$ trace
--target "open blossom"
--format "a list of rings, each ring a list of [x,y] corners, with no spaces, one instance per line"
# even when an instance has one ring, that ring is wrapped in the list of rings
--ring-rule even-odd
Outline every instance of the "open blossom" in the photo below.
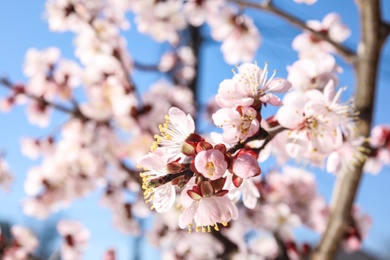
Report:
[[[331,79],[337,86],[338,78],[336,72],[339,72],[340,68],[336,64],[335,58],[331,55],[326,53],[321,53],[312,58],[304,57],[295,62],[290,66],[286,67],[289,73],[287,80],[290,81],[294,90],[304,90],[317,89],[322,90],[328,83]]]
[[[206,235],[201,233],[193,233],[189,236],[184,232],[177,228],[177,219],[180,212],[177,210],[173,210],[163,214],[158,214],[155,218],[153,229],[149,229],[148,236],[149,242],[153,245],[163,249],[162,259],[175,259],[179,258],[186,259],[216,259],[218,255],[222,254],[224,250],[224,247],[220,241],[213,236]]]
[[[292,234],[292,229],[300,225],[301,221],[299,217],[295,214],[291,212],[290,207],[283,203],[279,203],[274,205],[268,204],[262,207],[263,216],[263,220],[262,225],[267,229],[273,232],[277,232],[283,239],[291,238]]]
[[[232,219],[234,220],[238,218],[238,210],[232,201],[225,195],[228,191],[224,190],[216,190],[209,181],[204,181],[199,184],[192,187],[192,189],[187,188],[182,190],[181,197],[181,204],[184,209],[179,219],[179,224],[180,228],[184,228],[188,226],[191,233],[193,224],[195,221],[196,231],[206,232],[206,227],[208,232],[210,232],[211,226],[218,230],[218,223],[225,225]]]
[[[350,140],[345,140],[342,145],[335,150],[329,155],[327,159],[326,170],[331,173],[336,174],[346,167],[350,169],[361,162],[358,162],[364,157],[360,150],[364,142],[364,138],[357,138]]]
[[[367,235],[369,227],[372,225],[372,221],[371,217],[367,214],[362,212],[355,204],[352,209],[352,222],[348,228],[344,236],[342,241],[342,245],[343,249],[347,252],[353,252],[357,251],[361,248],[363,240]]]
[[[195,166],[198,172],[200,172],[202,175],[211,180],[215,180],[220,178],[223,176],[227,169],[228,165],[225,159],[225,155],[219,150],[215,149],[208,149],[210,150],[202,151],[196,155],[195,160]]]
[[[323,18],[322,22],[314,20],[310,20],[306,22],[309,27],[317,31],[322,34],[329,36],[329,38],[338,43],[342,42],[349,37],[350,33],[351,33],[348,27],[342,23],[340,16],[336,13],[330,13]],[[293,41],[292,45],[293,49],[297,51],[304,56],[314,56],[322,52],[335,52],[334,47],[328,42],[315,37],[312,33],[308,32],[304,32],[296,37]]]
[[[56,210],[68,204],[74,199],[84,196],[96,187],[97,184],[102,181],[106,169],[107,157],[111,158],[111,154],[114,150],[116,139],[110,129],[103,125],[91,121],[85,122],[75,119],[73,119],[63,126],[62,133],[62,138],[53,148],[52,152],[44,156],[41,166],[30,169],[25,185],[27,195],[34,196],[33,200],[28,200],[24,203],[26,214],[37,214],[41,217],[45,217],[48,212]]]
[[[194,104],[193,94],[189,88],[175,85],[173,85],[165,81],[158,81],[149,88],[151,89],[142,96],[143,106],[140,111],[136,110],[132,115],[136,120],[136,124],[132,123],[136,127],[140,127],[141,130],[154,133],[161,131],[159,125],[160,123],[164,122],[162,116],[164,114],[169,113],[169,109],[173,106],[181,110],[187,114],[194,115],[196,110]],[[157,100],[160,102],[155,102]]]
[[[215,125],[223,128],[224,132],[222,135],[223,141],[229,144],[233,144],[244,141],[258,132],[260,127],[260,116],[255,109],[249,107],[245,107],[239,106],[234,109],[226,108],[222,108],[212,115],[213,120]]]
[[[35,49],[29,49],[26,54],[25,62],[24,67],[24,75],[31,77],[41,75],[46,75],[54,64],[59,60],[60,54],[60,49],[53,47],[46,49],[42,51]]]
[[[378,174],[381,170],[384,165],[390,164],[390,126],[386,125],[377,125],[372,129],[370,137],[370,144],[372,151],[366,162],[364,166],[364,171],[373,174]]]
[[[172,44],[177,44],[179,40],[178,32],[183,29],[186,25],[184,14],[180,10],[182,7],[182,1],[178,0],[158,1],[150,1],[138,0],[133,2],[133,9],[137,15],[135,19],[139,31],[150,35],[158,42],[168,41]]]
[[[291,84],[287,80],[279,78],[274,78],[276,72],[268,79],[268,67],[267,63],[263,69],[259,68],[257,64],[249,63],[244,63],[238,67],[238,73],[236,73],[232,79],[228,79],[221,82],[218,91],[216,98],[217,103],[222,107],[227,108],[232,108],[236,106],[251,106],[256,107],[263,103],[269,103],[272,105],[280,105],[282,104],[279,98],[272,93],[285,93],[291,88]]]
[[[222,11],[208,19],[208,22],[212,30],[211,34],[214,39],[222,42],[221,50],[226,61],[230,64],[236,64],[240,62],[248,62],[252,60],[260,44],[260,34],[253,22],[251,18],[243,14],[236,14],[234,9],[230,7],[224,7]]]
[[[243,258],[233,258],[237,260],[242,259],[276,259],[279,253],[279,248],[277,243],[274,237],[270,234],[265,234],[261,233],[260,236],[255,239],[251,240],[249,243],[249,249],[251,250],[247,250],[252,254],[246,256]]]
[[[321,203],[323,199],[317,193],[315,178],[313,174],[298,168],[285,166],[283,169],[283,174],[278,174],[275,172],[267,175],[267,182],[271,187],[271,191],[266,196],[269,201],[277,202],[280,201],[286,203],[294,214],[298,215],[302,222],[303,223],[312,228],[317,228],[319,225],[321,220],[324,219],[325,215],[321,218],[321,210],[323,210]]]
[[[205,22],[208,18],[213,16],[214,15],[218,15],[218,9],[222,6],[223,2],[223,0],[215,0],[211,1],[205,0],[189,0],[184,4],[183,8],[183,12],[186,14],[186,18],[191,25],[195,26],[199,26]]]
[[[28,120],[32,124],[37,125],[41,127],[47,127],[50,122],[50,118],[51,110],[53,110],[44,103],[44,102],[32,100],[29,104],[26,111]]]
[[[160,150],[153,153],[150,153],[144,156],[138,161],[138,165],[146,170],[140,175],[143,179],[143,187],[145,190],[144,196],[146,201],[152,201],[153,205],[157,212],[165,212],[169,210],[175,202],[176,194],[174,186],[170,182],[158,187],[153,187],[152,182],[158,178],[169,174],[169,170],[167,168],[167,157],[164,157],[164,154]]]
[[[100,9],[103,5],[103,1],[100,0],[86,3],[83,1],[61,0],[51,0],[46,3],[47,16],[49,24],[51,30],[63,32],[69,30],[77,32],[84,27],[87,26],[88,22],[93,16],[97,15]]]
[[[295,157],[303,154],[307,152],[318,152],[323,154],[327,154],[340,146],[342,142],[342,129],[346,128],[355,115],[353,110],[353,106],[346,104],[346,105],[339,103],[340,94],[345,90],[341,89],[336,93],[332,90],[333,86],[328,84],[323,93],[317,90],[311,90],[304,93],[298,92],[292,92],[286,95],[283,101],[285,105],[280,108],[276,115],[276,118],[282,126],[290,129],[288,142],[286,149],[290,156]]]
[[[68,86],[73,88],[79,85],[81,81],[81,70],[78,64],[70,60],[65,59],[61,59],[54,73],[54,77],[55,81],[59,86],[60,87],[65,88],[65,86]]]
[[[225,183],[224,189],[230,190],[229,191],[228,195],[231,200],[235,202],[237,201],[241,198],[244,205],[245,206],[249,209],[253,209],[256,207],[258,200],[260,197],[260,193],[253,180],[255,178],[248,178],[244,179],[239,187],[236,187],[233,183],[232,177],[233,176],[229,175],[226,182]]]
[[[79,222],[75,221],[66,220],[62,220],[58,222],[57,229],[59,233],[63,238],[63,242],[61,246],[61,255],[62,259],[67,260],[82,259],[84,249],[87,245],[89,238],[89,231],[85,228]]]
[[[22,260],[29,259],[29,256],[37,249],[39,242],[35,235],[31,231],[30,229],[20,226],[15,225],[11,229],[11,233],[13,237],[13,244],[4,251],[3,260]]]
[[[208,236],[200,233],[195,233],[190,236],[183,237],[183,239],[175,240],[174,248],[176,249],[175,255],[170,258],[163,258],[166,259],[177,259],[177,255],[182,256],[188,256],[188,258],[184,257],[182,258],[187,259],[215,259],[224,252],[224,247],[219,240],[212,236]]]
[[[189,146],[186,144],[186,140],[190,135],[194,133],[195,129],[195,124],[193,118],[189,114],[187,115],[181,110],[175,107],[169,108],[169,114],[166,118],[166,122],[160,126],[160,135],[156,135],[156,140],[152,146],[152,150],[162,150],[166,156],[170,159],[172,159],[179,155],[183,155],[183,149]]]
[[[126,203],[119,205],[113,212],[113,223],[114,227],[124,234],[128,235],[139,236],[140,234],[140,227],[138,221],[133,217],[132,212],[132,205],[128,203]]]
[[[174,78],[174,81],[178,81],[179,84],[187,85],[195,76],[196,72],[194,67],[196,63],[196,59],[193,52],[189,46],[183,46],[178,48],[174,51],[167,52],[162,55],[160,62],[158,65],[158,69],[163,72],[170,72]],[[175,99],[176,95],[170,95]]]

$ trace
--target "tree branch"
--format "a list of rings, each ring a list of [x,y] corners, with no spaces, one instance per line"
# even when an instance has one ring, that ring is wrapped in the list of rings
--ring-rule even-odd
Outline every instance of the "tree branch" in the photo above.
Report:
[[[81,112],[76,102],[72,100],[74,106],[73,108],[69,108],[60,104],[45,100],[44,98],[36,96],[23,90],[24,91],[16,95],[23,95],[30,99],[40,102],[42,102],[44,106],[52,107],[53,108],[66,114],[68,114],[83,121],[94,121],[97,123],[110,124],[106,121],[99,121],[88,117]],[[142,185],[142,180],[139,175],[139,171],[132,169],[125,164],[123,160],[119,160],[119,166],[132,177],[136,181]],[[12,82],[5,78],[0,78],[0,86],[4,86],[6,88],[11,90],[11,91],[15,90],[14,85]]]
[[[150,65],[134,61],[134,68],[137,70],[143,71],[147,71],[160,72],[158,68],[158,65]]]
[[[382,29],[383,27],[382,31],[383,35],[385,38],[390,35],[390,22],[383,22],[382,25]]]
[[[370,133],[377,80],[378,66],[381,48],[386,37],[385,31],[385,25],[381,19],[380,4],[379,0],[357,0],[360,11],[361,21],[361,39],[359,44],[356,63],[354,68],[357,80],[355,103],[357,109],[360,113],[360,120],[358,123],[357,135],[368,137]],[[326,230],[319,244],[315,250],[312,258],[318,260],[327,259],[334,259],[339,245],[347,227],[351,216],[351,211],[361,178],[365,158],[362,163],[350,168],[346,167],[340,175],[335,186],[330,207],[330,214]],[[368,148],[367,142],[364,147]]]
[[[279,249],[279,253],[276,259],[277,260],[290,260],[290,257],[288,255],[286,246],[283,240],[278,233],[274,232],[273,235],[274,238],[277,243]]]
[[[214,228],[211,232],[212,236],[219,240],[224,246],[225,248],[224,252],[220,255],[219,254],[218,259],[224,259],[222,260],[228,259],[232,259],[233,254],[238,251],[238,246],[226,236],[221,233],[221,231],[215,231]]]
[[[307,23],[277,7],[269,0],[261,3],[257,3],[249,2],[241,0],[230,0],[230,1],[239,5],[243,7],[248,7],[269,12],[282,18],[289,22],[293,25],[298,27],[304,30],[310,31],[315,37],[330,43],[345,60],[351,64],[355,64],[354,63],[356,59],[356,55],[355,51],[341,44],[334,41],[327,35],[314,30],[305,24]]]
[[[57,110],[67,114],[71,114],[75,116],[76,116],[76,111],[73,109],[67,107],[60,104],[54,103],[55,102],[50,102],[41,97],[36,96],[29,93],[25,91],[24,91],[19,94],[22,95],[23,95],[31,99],[42,103],[43,105],[51,107],[56,109]],[[15,90],[14,85],[14,84],[10,82],[7,78],[0,78],[0,85],[12,91]]]

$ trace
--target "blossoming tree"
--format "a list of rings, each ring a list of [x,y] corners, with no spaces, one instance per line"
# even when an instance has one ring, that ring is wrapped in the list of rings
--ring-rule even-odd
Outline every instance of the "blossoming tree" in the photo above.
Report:
[[[139,219],[148,217],[154,212],[155,225],[149,232],[150,242],[160,248],[165,259],[214,259],[219,258],[252,259],[333,259],[340,245],[346,251],[358,251],[370,224],[370,217],[353,204],[362,172],[378,173],[384,165],[390,163],[390,125],[371,126],[378,66],[382,46],[390,30],[390,25],[381,19],[380,0],[357,0],[360,16],[361,38],[356,48],[349,48],[342,44],[351,34],[338,13],[329,13],[321,20],[302,21],[272,1],[220,0],[130,0],[47,0],[45,18],[53,32],[73,32],[75,60],[61,58],[61,51],[55,47],[39,50],[32,48],[26,54],[24,73],[29,79],[25,83],[2,76],[0,85],[10,91],[0,99],[0,109],[5,112],[18,105],[26,106],[26,117],[29,122],[44,128],[52,125],[52,111],[63,112],[65,120],[54,134],[38,138],[25,138],[20,142],[24,156],[42,159],[26,173],[25,187],[26,197],[22,204],[24,214],[43,219],[97,189],[103,190],[101,204],[111,210],[114,226],[124,233],[136,236],[140,234]],[[288,77],[280,77],[271,62],[267,63],[255,55],[261,44],[261,37],[248,9],[268,12],[303,30],[289,45],[298,53],[298,60],[287,65]],[[207,37],[222,44],[220,49],[227,64],[236,65],[232,76],[221,81],[214,99],[202,110],[199,101],[199,84],[200,48]],[[81,259],[90,234],[80,222],[62,219],[56,227],[63,240],[60,250],[62,259]],[[12,238],[0,237],[2,259],[29,259],[38,245],[38,239],[27,228],[16,225],[11,228]],[[148,65],[134,59],[127,47],[128,30],[137,30],[167,47],[157,64]],[[330,206],[317,190],[315,175],[305,169],[304,165],[325,166],[326,171],[338,176]],[[356,84],[354,97],[345,97],[346,87],[339,87],[339,76],[343,72],[336,56],[342,57],[355,70]],[[141,92],[134,75],[136,71],[160,72],[168,80],[155,82],[147,91]],[[299,226],[305,226],[321,234],[322,239],[317,246],[297,242],[292,231]],[[13,177],[4,155],[0,161],[0,183],[6,189]],[[200,132],[197,125],[207,118],[221,131],[212,133]],[[277,166],[270,172],[262,172],[262,167],[271,157],[275,157]],[[115,251],[109,249],[102,259],[115,259]],[[263,112],[274,106],[278,111],[268,118]],[[316,0],[293,0],[299,4],[314,5]],[[254,239],[247,239],[248,233],[255,233]]]

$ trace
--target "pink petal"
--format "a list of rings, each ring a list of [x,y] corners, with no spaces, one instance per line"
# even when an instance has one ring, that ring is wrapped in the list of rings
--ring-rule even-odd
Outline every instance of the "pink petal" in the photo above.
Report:
[[[247,178],[252,177],[259,174],[260,172],[260,168],[256,159],[252,156],[248,154],[241,154],[234,160],[233,165],[233,172],[238,176],[242,178]]]

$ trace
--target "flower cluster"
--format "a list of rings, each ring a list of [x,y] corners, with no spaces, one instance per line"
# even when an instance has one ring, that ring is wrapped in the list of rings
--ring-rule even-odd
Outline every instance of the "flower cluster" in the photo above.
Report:
[[[222,142],[207,141],[195,132],[195,125],[192,117],[175,107],[171,108],[164,124],[160,125],[160,134],[155,136],[156,140],[153,144],[151,152],[140,159],[137,164],[145,170],[142,174],[145,199],[159,212],[166,212],[176,201],[176,186],[182,189],[180,197],[180,202],[183,212],[180,217],[179,225],[182,229],[188,225],[190,232],[194,226],[196,231],[210,231],[212,226],[218,230],[218,223],[225,225],[232,219],[238,219],[238,212],[234,202],[242,195],[244,204],[249,208],[254,208],[259,195],[253,184],[252,178],[259,175],[261,171],[257,160],[258,154],[248,147],[238,147],[239,144],[261,132],[260,124],[261,120],[260,109],[268,103],[275,105],[281,105],[281,100],[272,93],[281,93],[287,91],[292,85],[284,79],[268,78],[267,64],[263,70],[255,64],[246,63],[238,67],[238,71],[233,78],[222,82],[216,99],[222,108],[214,113],[213,118],[215,124],[223,128]]]
[[[334,41],[339,43],[342,42],[348,38],[350,34],[350,29],[346,25],[342,23],[340,16],[336,13],[327,14],[321,22],[316,20],[310,20],[306,22],[307,26],[321,34],[328,37]],[[295,38],[292,44],[293,49],[297,51],[301,56],[311,57],[315,56],[319,53],[323,53],[336,52],[334,46],[328,42],[323,40],[309,32],[306,31]]]
[[[346,167],[351,167],[361,162],[364,156],[362,146],[364,142],[363,138],[355,136],[355,124],[358,114],[355,109],[352,101],[342,102],[342,94],[346,91],[346,87],[338,88],[338,74],[342,72],[332,54],[335,50],[331,44],[321,39],[310,32],[305,32],[295,38],[291,46],[299,52],[299,60],[287,67],[288,73],[287,79],[291,84],[291,90],[284,96],[283,105],[271,120],[261,122],[266,131],[277,128],[288,129],[275,136],[264,148],[260,154],[260,161],[265,161],[271,153],[277,155],[279,164],[283,164],[290,158],[301,162],[308,163],[318,166],[323,166],[326,158],[327,160],[326,168],[328,172],[337,173]],[[314,30],[336,42],[343,42],[349,35],[349,30],[341,21],[337,14],[331,13],[326,16],[322,22],[316,21],[308,21],[307,25]],[[343,157],[347,160],[339,160]]]
[[[249,63],[244,63],[237,68],[238,72],[234,75],[232,79],[228,79],[221,82],[216,99],[218,105],[222,107],[212,117],[215,124],[224,130],[223,136],[223,141],[230,144],[241,143],[257,133],[260,128],[261,117],[260,112],[261,107],[268,104],[275,105],[282,105],[281,101],[274,93],[283,93],[288,91],[291,87],[291,83],[284,79],[278,78],[274,78],[276,71],[268,79],[268,67],[267,63],[263,69],[259,68],[257,64]]]
[[[319,194],[313,173],[295,167],[287,166],[278,171],[273,170],[254,182],[254,189],[261,194],[261,199],[257,201],[253,208],[243,207],[237,207],[240,217],[240,221],[235,221],[227,228],[221,229],[222,234],[239,246],[234,257],[241,259],[275,259],[283,253],[278,244],[283,244],[290,259],[298,259],[310,255],[312,248],[308,243],[301,243],[296,240],[293,230],[299,227],[304,227],[320,234],[324,232],[327,219],[329,215],[329,209],[324,197]],[[186,237],[177,226],[178,215],[181,222],[186,218],[186,214],[175,209],[162,214],[157,214],[153,231],[148,232],[151,243],[163,249],[163,254],[167,256],[173,255],[186,258],[203,258],[216,259],[226,248],[215,237],[204,234],[196,234]],[[352,217],[348,230],[343,239],[343,248],[348,252],[360,249],[362,239],[367,235],[367,230],[371,222],[369,216],[354,207],[351,213]],[[201,206],[212,215],[219,210],[219,204],[214,202],[217,196],[211,196],[208,201],[191,202],[198,210]],[[187,188],[183,189],[182,193],[184,204],[190,196],[198,197],[210,188],[207,183],[205,187],[195,187],[191,190]],[[228,210],[231,202],[226,201]],[[198,216],[203,222],[205,216]],[[246,239],[250,240],[246,243],[242,242]],[[198,249],[202,244],[202,250]]]
[[[179,224],[182,228],[189,226],[190,232],[195,223],[195,230],[210,231],[211,226],[218,230],[218,223],[226,224],[232,219],[237,219],[238,215],[237,208],[228,195],[230,186],[240,187],[244,181],[260,174],[260,168],[257,162],[257,156],[253,151],[244,149],[228,150],[225,145],[221,143],[213,145],[195,132],[193,117],[174,107],[169,110],[169,114],[166,118],[166,123],[160,126],[161,135],[156,135],[156,140],[152,147],[152,152],[141,158],[137,163],[145,170],[142,174],[145,199],[152,202],[154,208],[159,212],[167,212],[175,202],[176,194],[175,186],[182,188],[180,202],[183,212],[180,218]]]
[[[11,229],[12,241],[9,245],[5,244],[7,237],[0,232],[0,239],[1,249],[4,250],[2,255],[2,259],[7,260],[20,260],[29,259],[32,254],[37,248],[39,243],[37,237],[33,234],[31,230],[22,226],[15,225]]]
[[[143,199],[160,214],[156,217],[160,222],[151,237],[154,243],[169,249],[163,253],[166,258],[200,259],[217,259],[228,250],[216,237],[198,233],[188,238],[180,229],[205,233],[217,230],[238,246],[236,258],[270,259],[278,257],[282,247],[291,259],[309,257],[311,248],[306,244],[300,245],[294,240],[293,229],[303,225],[320,233],[324,231],[329,212],[325,199],[318,194],[313,174],[285,165],[280,172],[275,170],[260,179],[261,169],[259,164],[274,154],[279,164],[285,164],[289,159],[321,166],[326,162],[327,171],[337,174],[343,169],[366,159],[365,171],[375,173],[390,162],[390,126],[377,126],[372,131],[368,152],[366,139],[354,135],[357,114],[351,101],[341,101],[346,88],[337,88],[341,70],[332,54],[338,52],[334,45],[348,38],[350,32],[336,13],[327,14],[322,21],[307,21],[308,30],[294,38],[292,46],[298,53],[299,59],[287,67],[287,79],[275,77],[276,71],[270,73],[267,62],[263,68],[252,62],[262,39],[257,27],[243,7],[226,0],[131,0],[48,0],[46,17],[51,30],[59,32],[70,31],[74,34],[75,56],[78,61],[61,58],[59,49],[52,47],[42,50],[30,49],[26,54],[24,73],[28,78],[27,84],[14,84],[2,78],[0,83],[11,89],[9,95],[0,100],[0,109],[6,111],[16,104],[27,102],[27,117],[31,123],[44,127],[49,126],[51,111],[58,109],[71,117],[44,138],[23,138],[22,153],[33,159],[40,158],[40,164],[28,171],[24,189],[29,197],[22,203],[25,214],[42,218],[97,189],[101,190],[101,204],[112,211],[114,226],[125,234],[140,235],[142,230],[137,220],[148,216],[150,212]],[[212,40],[221,42],[221,50],[227,64],[239,64],[233,76],[220,82],[210,118],[223,133],[207,136],[197,132],[193,116],[197,114],[194,86],[197,81],[199,50],[196,39],[203,38],[205,31],[195,28],[207,23]],[[151,65],[134,60],[127,51],[127,39],[122,31],[130,28],[128,11],[133,12],[135,29],[165,46],[162,55]],[[56,226],[62,238],[61,253],[63,259],[81,259],[90,234],[79,222],[62,220]],[[27,259],[33,254],[39,242],[29,230],[16,226],[11,229],[13,240],[0,254],[6,259]],[[348,229],[343,238],[343,245],[348,250],[358,250],[370,224],[369,218],[354,207]],[[165,75],[170,80],[154,82],[147,92],[140,93],[133,78],[135,70],[143,70]],[[0,185],[6,189],[12,177],[5,162],[0,156]],[[274,116],[264,120],[264,109],[268,106],[280,107]],[[115,250],[109,249],[103,257],[108,260],[115,259]],[[314,4],[317,0],[293,0],[298,3]],[[254,230],[262,234],[254,239],[247,239]],[[143,173],[132,167],[137,162]],[[165,122],[161,115],[166,113]]]
[[[199,0],[182,1],[180,0],[158,1],[152,1],[134,0],[130,9],[137,15],[135,19],[138,30],[142,33],[148,34],[158,42],[166,41],[173,45],[178,45],[180,32],[189,24],[197,27],[207,22],[211,29],[211,35],[215,41],[222,41],[221,50],[225,59],[230,64],[235,64],[241,62],[248,62],[252,60],[260,44],[260,33],[249,16],[244,14],[234,6],[228,4],[222,0],[215,0],[211,1]]]
[[[89,237],[89,231],[82,226],[82,224],[76,221],[62,220],[58,223],[57,228],[59,233],[63,239],[63,242],[61,246],[61,256],[63,260],[81,259],[83,255],[83,251],[88,243]]]

